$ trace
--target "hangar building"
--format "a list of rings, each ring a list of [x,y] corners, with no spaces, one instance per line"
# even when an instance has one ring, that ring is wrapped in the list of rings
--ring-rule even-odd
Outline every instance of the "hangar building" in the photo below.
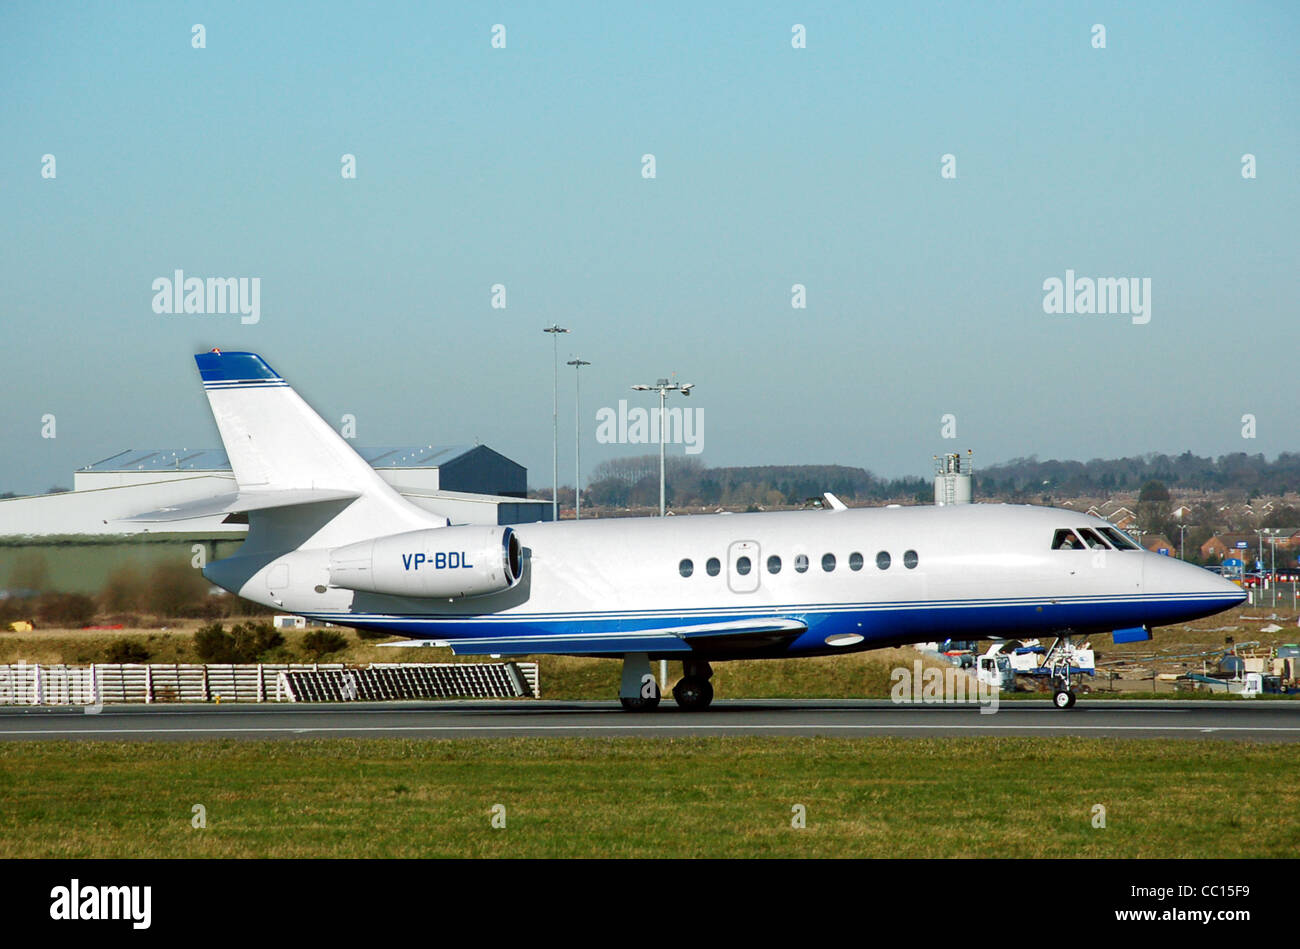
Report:
[[[171,560],[188,562],[199,545],[209,560],[234,554],[248,528],[243,516],[209,516],[168,523],[143,523],[126,520],[134,515],[182,503],[235,493],[237,489],[225,451],[212,449],[126,450],[74,472],[74,491],[0,500],[0,589],[33,586],[15,579],[22,573],[46,577],[54,590],[96,592],[114,568],[129,560],[145,565]],[[388,483],[415,505],[449,518],[455,524],[512,524],[551,520],[551,502],[526,499],[526,469],[490,448],[480,445],[356,449]]]

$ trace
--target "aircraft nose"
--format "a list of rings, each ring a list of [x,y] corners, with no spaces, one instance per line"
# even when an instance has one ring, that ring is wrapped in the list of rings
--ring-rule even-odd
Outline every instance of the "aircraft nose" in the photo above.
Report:
[[[1167,556],[1156,554],[1148,554],[1144,557],[1143,578],[1143,592],[1149,596],[1153,595],[1213,606],[1216,610],[1238,605],[1246,599],[1247,593],[1232,582],[1201,567]]]

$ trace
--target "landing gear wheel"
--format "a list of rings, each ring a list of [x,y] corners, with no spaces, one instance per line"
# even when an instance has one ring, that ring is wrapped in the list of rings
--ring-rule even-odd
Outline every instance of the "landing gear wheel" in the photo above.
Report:
[[[673,698],[681,709],[688,711],[703,710],[709,706],[713,698],[713,688],[708,679],[698,676],[684,676],[673,688]]]
[[[1076,694],[1071,690],[1058,689],[1054,695],[1054,703],[1057,708],[1064,709],[1070,708],[1074,706],[1076,701]]]
[[[649,698],[641,697],[621,697],[620,701],[624,710],[633,712],[650,711],[658,707],[660,701],[660,697],[657,693]]]

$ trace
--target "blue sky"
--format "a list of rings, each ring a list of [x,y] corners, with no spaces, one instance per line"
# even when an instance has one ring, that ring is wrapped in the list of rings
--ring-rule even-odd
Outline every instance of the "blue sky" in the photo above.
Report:
[[[1300,9],[1293,4],[816,4],[496,4],[491,6],[133,3],[108,5],[5,4],[0,13],[0,315],[5,369],[0,381],[0,490],[31,492],[70,482],[72,469],[129,447],[213,447],[219,443],[190,356],[213,346],[259,351],[331,421],[355,414],[360,445],[485,442],[528,466],[530,486],[550,484],[552,360],[546,324],[570,326],[559,357],[583,356],[583,467],[641,447],[596,444],[596,410],[635,397],[627,386],[673,373],[698,385],[690,404],[705,411],[705,464],[842,463],[890,474],[926,474],[932,453],[972,447],[983,464],[1029,454],[1083,459],[1154,451],[1296,451],[1300,205]],[[193,277],[259,276],[261,322],[241,326],[238,316],[155,314],[151,283],[179,268]],[[1067,270],[1091,277],[1150,277],[1153,318],[1044,314],[1042,282]],[[573,374],[561,365],[561,481],[572,483]],[[939,438],[943,414],[957,416],[957,440]],[[956,155],[957,179],[940,178],[941,155]],[[494,283],[507,285],[507,309],[489,306]],[[792,284],[807,286],[807,309],[791,308]],[[1242,154],[1256,155],[1258,178],[1242,179]],[[342,154],[356,155],[357,179],[340,176]],[[1240,437],[1244,413],[1257,416],[1257,439]],[[807,49],[790,47],[794,23],[806,25]],[[57,178],[41,178],[42,155],[55,155]],[[506,49],[490,47],[495,23],[506,25]],[[206,49],[191,48],[194,23],[206,27]],[[656,179],[641,177],[644,153],[656,156]],[[1106,49],[1091,46],[1094,23],[1106,26]],[[45,414],[55,415],[57,438],[40,437]]]

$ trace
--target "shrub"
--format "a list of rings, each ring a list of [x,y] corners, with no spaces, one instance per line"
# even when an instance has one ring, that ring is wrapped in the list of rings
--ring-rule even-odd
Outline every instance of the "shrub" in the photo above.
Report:
[[[250,662],[256,661],[269,651],[284,646],[285,642],[284,636],[270,625],[263,623],[236,624],[231,631],[235,644],[236,654],[242,657],[236,661]]]
[[[303,651],[310,657],[317,660],[330,653],[339,651],[347,647],[347,641],[345,636],[332,630],[315,630],[303,636],[302,645]]]
[[[147,582],[135,564],[129,563],[115,569],[108,577],[101,590],[100,596],[101,606],[106,613],[133,613],[142,610],[148,590]]]
[[[146,607],[149,611],[162,618],[180,617],[204,603],[208,595],[209,585],[198,570],[185,563],[163,563],[156,566],[151,573],[145,599]]]
[[[218,663],[245,663],[258,661],[266,652],[284,646],[284,637],[268,624],[236,624],[228,634],[220,623],[215,623],[197,630],[194,637],[196,653],[202,661]]]
[[[107,649],[107,662],[112,663],[144,663],[150,658],[151,654],[148,648],[139,641],[124,638],[112,642]]]
[[[10,596],[0,598],[0,626],[6,627],[11,622],[17,620],[27,620],[32,618],[36,611],[36,604],[32,599]]]
[[[78,628],[86,625],[95,617],[96,605],[93,599],[87,595],[76,593],[51,593],[40,596],[37,601],[37,615],[44,625],[72,628]]]
[[[194,635],[195,650],[198,658],[206,662],[233,662],[234,644],[234,638],[225,632],[224,628],[219,622],[198,629]]]

